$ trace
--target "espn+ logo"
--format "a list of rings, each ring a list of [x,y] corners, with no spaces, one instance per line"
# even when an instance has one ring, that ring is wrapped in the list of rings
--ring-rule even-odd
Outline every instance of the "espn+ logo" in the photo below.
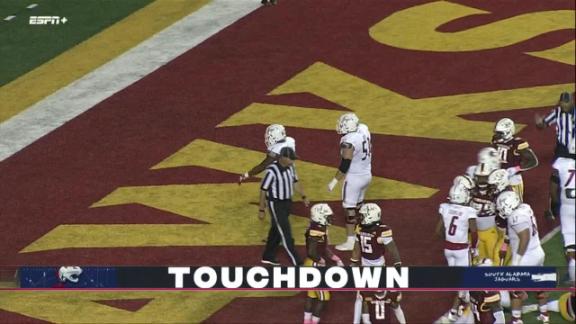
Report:
[[[55,16],[30,16],[29,23],[31,25],[55,25],[64,24],[69,20],[65,17]]]

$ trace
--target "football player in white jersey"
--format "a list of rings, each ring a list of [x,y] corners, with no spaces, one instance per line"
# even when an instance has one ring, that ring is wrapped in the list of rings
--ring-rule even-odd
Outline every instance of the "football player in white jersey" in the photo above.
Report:
[[[470,257],[476,258],[478,254],[476,247],[478,242],[478,238],[476,225],[477,213],[476,209],[468,206],[471,198],[469,191],[464,185],[456,184],[451,187],[449,194],[449,203],[442,203],[439,207],[439,213],[441,217],[436,228],[437,234],[445,239],[445,244],[444,253],[449,266],[469,267],[471,263]],[[459,291],[448,316],[451,321],[455,321],[462,314],[466,304],[467,291]],[[471,244],[468,238],[469,232],[471,235]]]
[[[555,217],[560,217],[561,229],[564,241],[564,247],[567,259],[570,279],[573,287],[575,280],[575,230],[576,190],[575,186],[576,180],[576,164],[574,159],[559,157],[555,161],[553,165],[553,173],[550,182],[550,192],[551,210],[547,212]]]
[[[296,151],[296,147],[295,140],[291,137],[286,136],[286,132],[284,126],[279,124],[272,124],[267,127],[264,136],[264,141],[267,148],[267,154],[264,160],[259,164],[241,175],[240,174],[239,183],[241,183],[249,178],[262,172],[266,167],[277,159],[280,153],[280,150],[285,147],[289,147]]]
[[[371,166],[371,157],[372,153],[371,136],[368,128],[365,124],[361,124],[355,113],[345,113],[339,119],[336,129],[338,134],[343,135],[340,141],[341,161],[339,168],[334,177],[328,185],[328,190],[332,191],[336,185],[340,180],[344,179],[344,183],[342,189],[342,202],[346,215],[347,241],[335,247],[341,251],[350,251],[354,248],[355,240],[355,227],[357,223],[357,211],[363,202],[366,190],[372,179]]]
[[[498,196],[496,204],[498,212],[502,217],[507,219],[508,227],[508,232],[512,254],[512,266],[544,266],[545,253],[541,246],[536,222],[532,208],[528,204],[522,203],[517,193],[513,191],[505,191]],[[522,298],[523,292],[513,292],[511,295],[512,299],[511,303],[512,309],[512,324],[522,324]],[[543,292],[538,292],[537,296],[540,314],[537,319],[545,323],[549,323],[549,317],[547,311],[547,295]]]
[[[478,240],[476,224],[477,214],[477,210],[468,206],[471,198],[469,192],[464,186],[458,185],[453,185],[450,190],[449,195],[449,203],[442,203],[439,207],[439,211],[441,218],[437,226],[437,233],[446,240],[444,252],[447,262],[449,266],[470,266],[470,255],[477,257],[477,252],[476,248]],[[468,236],[470,232],[472,239],[470,245]]]

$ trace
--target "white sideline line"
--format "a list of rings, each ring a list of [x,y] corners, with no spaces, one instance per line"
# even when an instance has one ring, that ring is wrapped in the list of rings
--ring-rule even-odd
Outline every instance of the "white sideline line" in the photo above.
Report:
[[[9,21],[17,17],[14,15],[10,15],[12,16],[8,16],[4,18],[5,21]]]
[[[549,241],[555,235],[561,230],[561,226],[558,226],[556,227],[548,233],[542,237],[541,242],[543,244]]]
[[[28,9],[32,9],[38,6],[38,4],[32,4],[26,7]]]
[[[260,1],[248,0],[215,0],[151,37],[125,53],[54,93],[0,124],[0,161],[4,160],[104,100],[144,77],[174,59],[261,6]]]

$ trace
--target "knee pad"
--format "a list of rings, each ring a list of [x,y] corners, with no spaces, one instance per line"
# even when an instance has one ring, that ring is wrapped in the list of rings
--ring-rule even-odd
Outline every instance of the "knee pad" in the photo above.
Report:
[[[354,208],[347,208],[346,211],[346,223],[349,224],[357,224],[357,216],[356,209]]]

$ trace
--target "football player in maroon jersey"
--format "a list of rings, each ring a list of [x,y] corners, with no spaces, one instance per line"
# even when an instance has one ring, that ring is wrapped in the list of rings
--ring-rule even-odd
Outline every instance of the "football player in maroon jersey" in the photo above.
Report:
[[[340,258],[331,251],[328,247],[328,237],[327,228],[331,223],[331,219],[333,212],[329,205],[324,203],[320,203],[314,205],[311,209],[310,225],[305,234],[306,239],[307,257],[303,266],[310,266],[319,267],[326,265],[326,259],[330,259],[339,266],[345,266]],[[304,317],[304,324],[314,324],[319,323],[321,312],[326,302],[330,301],[330,292],[323,290],[313,290],[308,292],[305,304]]]

